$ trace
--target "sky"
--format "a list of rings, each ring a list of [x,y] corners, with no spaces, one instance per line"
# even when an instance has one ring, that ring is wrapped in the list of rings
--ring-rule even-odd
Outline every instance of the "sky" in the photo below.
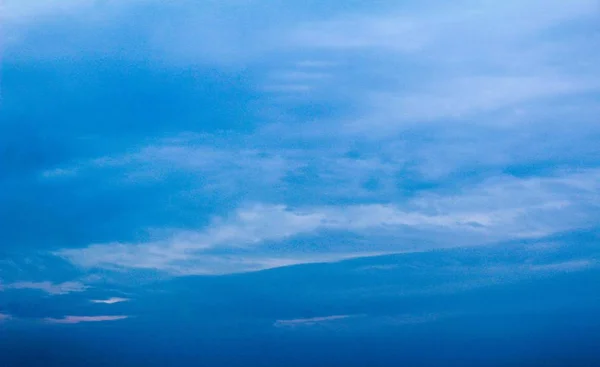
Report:
[[[599,366],[600,355],[593,341],[600,340],[600,131],[600,6],[596,0],[319,1],[243,0],[163,1],[151,0],[3,0],[0,6],[0,358],[1,366],[400,366]]]

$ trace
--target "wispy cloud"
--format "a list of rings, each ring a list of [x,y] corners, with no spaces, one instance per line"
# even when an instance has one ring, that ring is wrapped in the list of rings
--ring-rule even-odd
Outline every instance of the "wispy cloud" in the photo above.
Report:
[[[410,251],[426,251],[437,247],[475,245],[517,238],[533,238],[593,224],[594,213],[600,210],[597,204],[599,190],[596,171],[552,177],[525,179],[510,177],[495,179],[467,189],[462,193],[449,196],[430,192],[416,197],[403,205],[381,204],[303,207],[293,208],[282,205],[259,204],[239,208],[228,216],[214,219],[204,230],[177,230],[165,238],[143,243],[112,243],[96,244],[80,249],[65,249],[55,253],[79,266],[94,268],[125,269],[130,268],[153,269],[175,273],[222,273],[246,271],[309,262],[334,261],[354,257]],[[347,241],[334,246],[326,245],[327,235],[333,233],[349,233],[357,237],[370,236],[368,250],[355,241]],[[301,236],[309,236],[322,245],[309,252],[284,245],[274,246]],[[451,234],[455,240],[448,244],[446,239]],[[582,197],[589,197],[588,201],[581,201]]]
[[[75,324],[82,323],[114,321],[123,320],[128,318],[130,316],[66,316],[63,318],[48,318],[44,319],[45,322],[55,324]]]
[[[354,131],[366,131],[376,127],[382,133],[392,131],[396,128],[427,122],[449,124],[453,120],[458,121],[509,107],[517,108],[528,102],[574,94],[600,90],[600,78],[594,80],[584,77],[546,74],[530,75],[481,76],[451,77],[440,85],[439,80],[433,81],[414,93],[376,93],[368,97],[373,113],[369,115],[368,120],[359,120],[350,124],[348,128]],[[476,124],[482,125],[487,124],[496,125],[497,121],[489,118]]]
[[[277,327],[287,327],[308,326],[327,323],[347,319],[352,317],[356,317],[356,315],[332,315],[330,316],[317,317],[307,318],[293,319],[279,320],[275,321],[274,326]]]
[[[65,282],[56,284],[48,281],[40,282],[31,282],[25,281],[23,282],[17,282],[9,284],[0,285],[0,290],[5,289],[22,289],[37,290],[45,292],[51,295],[61,295],[78,292],[83,292],[90,287],[80,282]]]
[[[125,226],[131,233],[140,233],[150,223],[161,228],[137,242],[134,235],[118,236],[79,248],[67,245],[56,254],[83,268],[150,269],[176,274],[219,274],[406,251],[427,251],[436,247],[483,244],[506,239],[536,237],[592,225],[598,214],[600,193],[596,143],[598,106],[582,97],[599,92],[600,78],[592,51],[595,40],[570,25],[596,21],[598,6],[595,0],[543,0],[498,2],[463,0],[434,7],[390,2],[366,9],[344,7],[324,13],[295,12],[300,5],[272,6],[251,2],[232,7],[220,1],[173,9],[168,3],[153,2],[149,9],[170,9],[170,24],[140,23],[138,35],[150,49],[136,49],[133,56],[119,53],[119,59],[156,60],[171,67],[210,64],[210,70],[224,70],[236,63],[240,80],[255,105],[242,107],[259,111],[262,122],[248,130],[184,137],[185,133],[149,139],[136,137],[127,148],[107,148],[98,159],[68,159],[76,164],[46,168],[40,177],[60,183],[85,177],[134,192],[137,185],[160,184],[168,207],[182,205],[173,198],[180,194],[191,207],[218,196],[220,209],[202,215],[213,220],[199,228],[187,216],[178,229],[173,221],[148,219]],[[36,21],[52,14],[83,10],[84,19],[106,16],[117,3],[50,1],[40,4],[9,1],[4,4],[4,18],[17,22]],[[9,287],[63,294],[85,290],[85,285],[76,283],[21,282]],[[510,173],[527,166],[525,177]],[[568,31],[566,37],[549,37],[560,30]],[[279,103],[279,96],[303,96]],[[111,43],[102,50],[125,50]],[[49,45],[64,51],[62,42]],[[231,17],[212,17],[227,12]]]
[[[114,304],[118,303],[127,302],[131,300],[129,298],[113,297],[111,298],[105,299],[91,300],[90,302],[98,304]]]
[[[380,48],[404,52],[415,52],[421,49],[428,42],[427,35],[423,26],[409,17],[393,16],[357,15],[317,22],[309,22],[301,25],[291,33],[290,37],[293,43],[300,44],[307,47],[343,50],[368,48],[375,49]]]
[[[320,317],[293,319],[277,320],[273,325],[279,328],[291,328],[316,326],[333,325],[341,321],[349,319],[360,318],[354,326],[358,328],[371,327],[382,327],[415,325],[434,322],[446,317],[452,316],[451,314],[433,313],[426,313],[424,314],[404,314],[383,316],[357,315],[336,315]]]
[[[10,20],[32,21],[49,14],[56,13],[70,12],[81,7],[86,7],[94,4],[94,0],[68,1],[55,0],[45,1],[29,1],[5,0],[0,7],[2,14],[1,19]]]
[[[373,265],[363,266],[359,268],[355,269],[358,271],[384,271],[393,270],[398,268],[398,264],[383,264],[379,265]]]
[[[444,317],[450,316],[446,314],[430,313],[431,314],[412,314],[396,315],[389,317],[384,318],[386,323],[389,325],[410,325],[427,323],[434,322]]]
[[[405,212],[394,206],[380,205],[310,208],[294,210],[281,205],[259,205],[237,210],[229,219],[214,219],[214,224],[204,231],[182,231],[165,240],[155,242],[136,244],[122,243],[96,244],[83,249],[66,249],[55,253],[72,261],[78,265],[88,267],[120,267],[147,268],[165,270],[181,264],[208,259],[230,263],[239,267],[238,271],[244,271],[249,266],[263,264],[259,269],[308,262],[315,262],[352,257],[353,252],[331,251],[317,252],[311,256],[296,254],[288,260],[281,254],[271,262],[268,255],[251,256],[252,252],[245,255],[245,260],[240,261],[230,255],[220,255],[209,252],[215,249],[224,248],[240,250],[246,248],[252,250],[266,243],[282,241],[303,234],[314,234],[320,231],[343,231],[358,232],[380,230],[395,232],[405,227],[463,229],[477,232],[494,221],[493,216],[480,213],[465,213],[430,215],[422,213]],[[370,255],[368,251],[355,251],[354,257]],[[379,248],[378,254],[389,252]]]
[[[153,270],[166,273],[174,276],[197,275],[217,275],[255,271],[302,264],[336,262],[352,258],[380,256],[391,253],[383,251],[353,251],[343,252],[339,251],[331,253],[293,254],[286,255],[259,251],[245,252],[238,247],[236,252],[228,254],[213,254],[191,249],[183,251],[167,244],[162,246],[143,244],[102,244],[80,249],[62,251],[56,254],[68,259],[77,265],[86,268],[100,268],[114,271],[147,270]],[[115,257],[115,251],[121,256]]]
[[[557,0],[544,1],[536,0],[525,3],[516,1],[508,1],[501,4],[468,0],[440,5],[435,12],[425,7],[385,7],[386,13],[378,13],[377,11],[345,14],[325,20],[309,22],[300,25],[292,33],[291,38],[297,42],[308,47],[346,49],[380,48],[395,52],[411,53],[426,49],[443,47],[445,43],[459,43],[457,36],[462,35],[468,36],[469,32],[479,32],[470,36],[471,40],[481,42],[488,38],[502,42],[515,41],[516,37],[531,36],[542,30],[547,29],[570,20],[587,17],[599,11],[597,3],[592,0],[578,0],[567,3]],[[499,22],[498,19],[511,19],[508,23]],[[532,16],[523,17],[521,12],[526,12]],[[546,12],[535,12],[542,7]],[[462,50],[473,45],[462,45]]]
[[[109,12],[120,6],[123,7],[122,3],[113,1],[101,2],[100,3],[94,0],[51,0],[35,1],[27,0],[23,1],[17,0],[4,0],[0,6],[0,19],[10,22],[29,24],[35,24],[46,21],[53,17],[90,15],[90,12],[100,13]],[[146,0],[133,0],[128,3],[140,3]]]
[[[562,28],[568,29],[573,22],[596,23],[600,12],[597,2],[590,0],[580,0],[567,3],[553,0],[549,2],[537,1],[522,2],[510,1],[499,4],[474,1],[440,4],[435,12],[423,7],[400,6],[378,12],[343,13],[328,19],[298,25],[289,38],[303,47],[349,55],[359,50],[364,58],[353,63],[353,69],[362,71],[352,75],[353,81],[340,78],[339,88],[328,92],[350,99],[357,108],[356,118],[339,121],[318,121],[306,128],[319,134],[334,134],[339,131],[382,138],[410,128],[420,127],[423,122],[446,126],[469,121],[475,125],[496,126],[502,123],[490,117],[489,113],[506,110],[526,110],[537,103],[550,103],[555,98],[600,91],[600,76],[596,70],[582,64],[578,65],[565,59],[566,50],[580,51],[585,43],[591,47],[591,41],[566,42],[555,38],[548,42],[548,34]],[[349,70],[340,67],[337,71],[341,76]],[[529,118],[522,115],[518,123],[524,124]],[[584,109],[590,111],[594,107],[589,104]]]
[[[10,315],[6,314],[0,313],[0,322],[6,321],[11,319],[12,317]]]
[[[554,273],[571,272],[582,271],[598,266],[598,262],[594,260],[590,259],[581,259],[577,260],[572,260],[561,262],[544,264],[530,265],[525,269],[533,272]]]

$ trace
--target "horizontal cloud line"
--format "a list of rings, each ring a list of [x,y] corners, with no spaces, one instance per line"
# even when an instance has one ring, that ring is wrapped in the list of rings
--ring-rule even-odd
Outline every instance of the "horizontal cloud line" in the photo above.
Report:
[[[111,297],[113,298],[105,299],[92,300],[89,302],[93,303],[100,304],[113,304],[130,301],[131,300],[127,298],[115,297]]]
[[[114,321],[123,320],[129,318],[129,316],[68,316],[59,319],[57,318],[45,318],[44,321],[48,323],[59,324],[73,324],[93,322],[97,322]]]
[[[48,281],[38,282],[23,281],[4,285],[0,284],[0,291],[7,289],[28,290],[37,290],[45,292],[51,295],[63,295],[76,292],[82,292],[86,290],[90,287],[80,282],[74,282],[74,281],[59,283],[53,283]]]
[[[310,318],[288,319],[279,320],[275,321],[274,326],[277,327],[290,327],[306,325],[312,325],[334,321],[346,319],[353,317],[356,317],[356,315],[330,315],[332,316],[316,317]]]

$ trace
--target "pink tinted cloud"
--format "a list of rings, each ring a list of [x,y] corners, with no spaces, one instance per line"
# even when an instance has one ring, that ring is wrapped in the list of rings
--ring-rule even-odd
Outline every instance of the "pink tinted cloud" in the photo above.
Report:
[[[37,290],[45,292],[51,295],[62,295],[71,293],[76,292],[82,292],[88,289],[90,287],[79,282],[66,282],[55,284],[51,282],[47,281],[39,282],[31,282],[25,281],[11,284],[7,284],[4,288],[9,289],[24,289]]]
[[[46,318],[45,321],[49,323],[60,324],[75,324],[87,322],[95,322],[114,321],[126,319],[130,316],[67,316],[61,319],[53,318]]]

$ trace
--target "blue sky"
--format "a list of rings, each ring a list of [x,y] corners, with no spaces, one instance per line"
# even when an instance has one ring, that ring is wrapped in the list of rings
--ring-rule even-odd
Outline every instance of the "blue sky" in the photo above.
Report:
[[[76,365],[84,355],[94,355],[97,340],[110,340],[116,351],[105,363],[140,361],[142,345],[155,345],[156,363],[167,363],[174,348],[187,356],[172,363],[189,366],[193,342],[213,352],[207,360],[232,365],[260,357],[252,353],[277,341],[282,347],[264,365],[277,365],[297,354],[296,346],[323,340],[339,352],[367,335],[377,335],[356,359],[333,358],[328,364],[376,363],[394,365],[404,357],[391,352],[389,339],[410,345],[412,361],[429,342],[501,338],[508,346],[530,335],[553,339],[564,358],[593,356],[584,343],[600,331],[594,285],[599,279],[598,220],[600,216],[600,7],[596,0],[458,1],[183,1],[4,0],[2,9],[0,136],[0,335],[16,341],[0,353],[11,363],[24,363],[26,345],[40,345],[40,352],[59,365]],[[480,366],[486,354],[497,363],[530,362],[532,350],[496,355],[491,346],[482,346],[482,355],[469,361]],[[53,345],[79,341],[80,355],[59,353]],[[215,339],[244,356],[238,362],[212,345]],[[129,349],[118,343],[123,332],[139,336]],[[197,339],[196,329],[211,330],[214,340]],[[407,334],[421,334],[422,344],[413,344]],[[49,341],[48,335],[64,335],[65,342]],[[463,327],[471,332],[451,340]],[[166,339],[179,338],[177,348]]]

